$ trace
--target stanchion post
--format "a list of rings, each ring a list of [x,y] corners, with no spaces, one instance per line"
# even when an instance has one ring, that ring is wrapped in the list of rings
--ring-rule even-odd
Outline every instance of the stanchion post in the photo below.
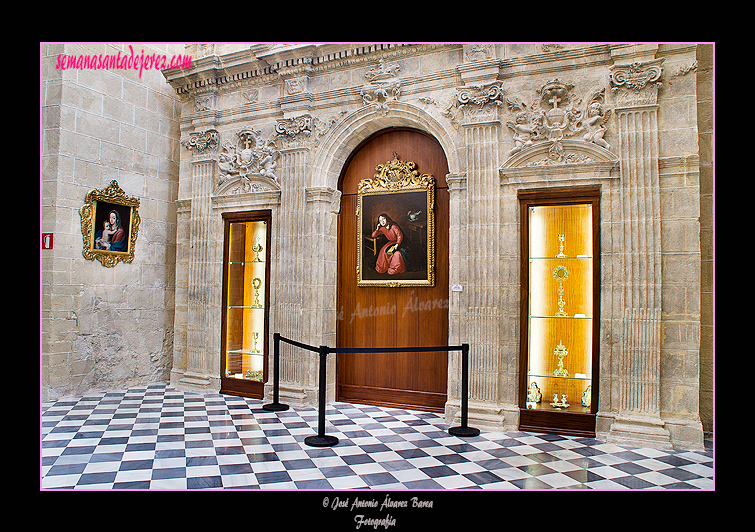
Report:
[[[274,349],[273,366],[273,402],[268,404],[264,404],[262,408],[267,411],[284,411],[289,409],[288,405],[279,403],[279,369],[280,347],[280,341],[281,335],[277,331],[273,335],[274,344],[273,342]]]
[[[325,420],[326,398],[326,392],[327,384],[326,380],[327,358],[329,350],[328,346],[320,346],[319,351],[320,364],[319,371],[319,401],[318,424],[318,435],[306,437],[304,441],[307,445],[315,447],[329,447],[338,444],[338,438],[334,436],[329,436],[325,434]]]
[[[472,437],[480,435],[479,429],[468,427],[468,372],[469,344],[461,344],[462,358],[462,365],[461,416],[461,427],[453,427],[449,429],[449,434],[461,437]]]

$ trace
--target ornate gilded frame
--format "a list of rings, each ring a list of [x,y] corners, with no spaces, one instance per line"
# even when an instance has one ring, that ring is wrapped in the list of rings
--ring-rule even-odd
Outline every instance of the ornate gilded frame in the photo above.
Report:
[[[138,211],[139,199],[126,195],[114,179],[107,187],[101,190],[95,189],[89,191],[86,196],[85,203],[80,209],[81,225],[83,244],[82,255],[89,260],[99,260],[103,266],[113,267],[120,262],[132,263],[134,257],[134,253],[140,220]],[[112,234],[107,234],[103,239],[102,230],[98,228],[106,221],[110,220],[114,211],[116,223]],[[120,229],[125,234],[118,234]]]
[[[435,178],[429,173],[418,174],[415,162],[400,161],[394,151],[393,160],[375,166],[376,173],[372,179],[362,179],[358,185],[357,220],[357,285],[393,287],[412,286],[435,286],[435,235],[434,198]],[[372,236],[378,229],[379,214],[388,214],[403,236],[402,246],[397,252],[405,259],[406,270],[390,273],[390,269],[381,273],[376,266],[382,251],[389,242],[384,235]],[[393,254],[384,255],[392,258]]]

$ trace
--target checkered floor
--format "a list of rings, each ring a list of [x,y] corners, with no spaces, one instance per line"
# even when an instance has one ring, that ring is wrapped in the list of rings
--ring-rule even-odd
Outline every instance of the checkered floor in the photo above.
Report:
[[[594,439],[518,432],[499,433],[483,432],[473,439],[451,436],[441,414],[341,403],[327,405],[325,434],[339,437],[339,445],[323,448],[306,446],[304,438],[317,433],[317,409],[292,409],[278,413],[264,411],[260,400],[215,394],[207,396],[179,391],[165,385],[153,385],[43,403],[41,421],[41,489],[194,489],[217,488],[338,490],[342,489],[417,490],[457,488],[518,489],[579,488],[607,490],[647,488],[676,489],[713,489],[713,451],[664,451],[607,444]]]

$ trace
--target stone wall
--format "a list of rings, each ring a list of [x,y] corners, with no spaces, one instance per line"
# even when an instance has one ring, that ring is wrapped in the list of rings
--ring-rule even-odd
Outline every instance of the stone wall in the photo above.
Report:
[[[336,261],[323,252],[335,246],[340,205],[338,178],[349,155],[369,136],[387,127],[413,127],[436,137],[447,157],[450,204],[449,281],[465,288],[449,294],[449,343],[468,341],[476,346],[470,356],[470,425],[509,430],[518,427],[520,226],[517,190],[584,185],[601,188],[601,297],[598,438],[645,445],[701,447],[703,426],[712,428],[712,55],[710,47],[687,44],[501,44],[331,44],[313,45],[211,44],[144,47],[193,57],[191,69],[143,73],[55,69],[56,55],[127,49],[121,45],[43,45],[43,138],[42,231],[55,233],[55,249],[42,251],[43,391],[49,397],[170,379],[174,385],[204,391],[219,390],[222,263],[222,213],[267,208],[273,212],[270,329],[314,345],[336,345]],[[108,268],[83,258],[79,214],[87,190],[104,188],[112,179],[139,201],[142,220],[134,263]],[[560,153],[516,143],[512,125],[520,114],[555,106],[588,117],[588,104],[597,104],[604,115],[604,143],[565,131]],[[316,357],[285,347],[281,359],[282,396],[291,403],[315,404],[318,382]],[[231,162],[241,136],[274,155],[275,166],[266,167],[257,153],[243,172]],[[459,410],[458,359],[449,357],[447,419],[454,422]],[[328,398],[334,398],[335,363],[328,367]],[[556,99],[540,102],[548,84]],[[486,246],[476,246],[467,235],[476,235]]]
[[[518,420],[519,266],[518,189],[589,185],[601,187],[601,241],[600,400],[596,431],[604,439],[662,446],[701,446],[700,401],[700,362],[711,368],[711,358],[700,359],[701,305],[710,284],[701,276],[701,215],[700,164],[698,112],[709,109],[697,86],[695,44],[590,45],[520,44],[505,43],[470,45],[187,45],[196,60],[193,70],[165,75],[183,101],[180,191],[175,354],[171,382],[211,390],[218,385],[220,295],[215,288],[221,261],[219,241],[206,238],[203,231],[218,234],[220,214],[226,209],[269,208],[279,220],[273,238],[271,329],[315,345],[335,345],[335,262],[303,260],[299,257],[318,257],[333,245],[339,205],[338,177],[348,156],[371,134],[389,127],[414,127],[438,138],[449,162],[450,226],[450,283],[463,285],[463,292],[449,293],[449,342],[473,342],[470,373],[470,420],[481,427],[516,429]],[[588,116],[588,104],[596,104],[604,114],[604,139],[565,135],[561,155],[516,144],[509,124],[541,103],[545,110],[560,103],[562,109]],[[253,131],[259,146],[270,146],[278,156],[275,180],[255,177],[256,187],[231,196],[232,187],[221,183],[241,179],[227,173],[228,161],[243,130]],[[291,402],[313,403],[317,388],[316,361],[294,349],[282,354],[282,394]],[[459,417],[458,361],[450,356],[447,419]],[[213,148],[198,150],[193,139],[218,135]],[[539,102],[549,82],[560,99]],[[331,398],[335,373],[331,364],[328,387]],[[479,247],[466,236],[475,235],[486,244]],[[195,291],[194,282],[207,283],[208,290]],[[206,268],[206,275],[196,279],[196,267]],[[712,216],[702,218],[709,228]]]
[[[699,374],[700,396],[700,415],[706,432],[713,432],[713,382],[714,355],[713,338],[714,281],[713,274],[714,226],[713,211],[714,193],[713,146],[714,123],[713,106],[714,52],[712,44],[698,45],[696,70],[697,80],[697,107],[699,146],[700,195],[701,290],[700,307],[700,365]]]
[[[94,70],[58,67],[58,54],[80,55],[157,53],[169,55],[184,53],[183,45],[147,45],[77,44],[41,44],[42,83],[41,88],[42,122],[41,231],[54,234],[54,249],[41,251],[42,287],[42,394],[44,399],[166,381],[172,364],[175,278],[176,200],[178,188],[178,150],[180,102],[158,69],[140,71],[121,69]],[[83,243],[79,211],[89,190],[105,188],[114,179],[128,196],[139,198],[141,219],[133,264],[122,263],[106,268],[100,262],[87,260],[82,255]]]

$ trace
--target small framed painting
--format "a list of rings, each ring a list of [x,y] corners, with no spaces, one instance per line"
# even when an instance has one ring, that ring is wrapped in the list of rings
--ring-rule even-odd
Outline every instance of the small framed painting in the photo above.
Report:
[[[400,161],[395,152],[393,160],[376,166],[374,178],[361,180],[358,187],[357,220],[357,285],[397,287],[404,286],[434,286],[435,274],[434,177],[430,174],[418,174],[415,163]]]
[[[105,267],[114,267],[119,261],[130,263],[134,260],[134,252],[140,221],[138,211],[139,199],[127,196],[116,181],[112,181],[106,188],[101,190],[93,189],[87,193],[84,205],[79,209],[83,242],[83,256],[89,260],[99,260]]]

